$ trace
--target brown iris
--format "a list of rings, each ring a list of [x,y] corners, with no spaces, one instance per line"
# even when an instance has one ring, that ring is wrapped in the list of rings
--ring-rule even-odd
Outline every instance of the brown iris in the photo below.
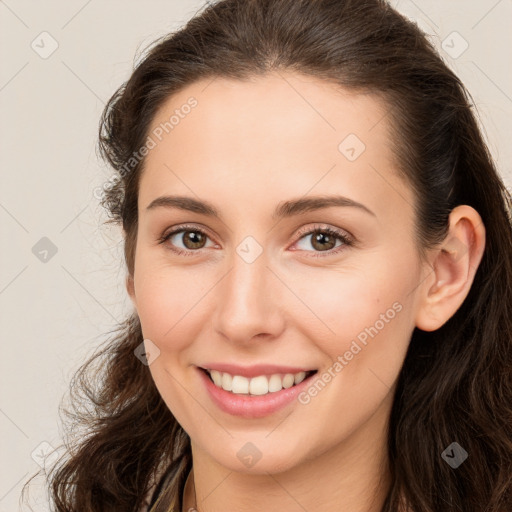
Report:
[[[312,238],[311,242],[313,247],[321,251],[330,249],[335,247],[336,242],[336,238],[330,234],[319,231],[316,231],[311,234]],[[327,245],[332,244],[332,247]]]
[[[185,230],[182,236],[182,240],[185,246],[189,249],[198,249],[203,247],[206,240],[206,236],[202,233],[198,231],[190,230]]]

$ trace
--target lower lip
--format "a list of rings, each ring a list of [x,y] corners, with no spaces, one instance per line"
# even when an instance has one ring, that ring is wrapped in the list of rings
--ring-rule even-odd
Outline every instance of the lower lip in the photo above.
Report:
[[[212,382],[207,374],[204,370],[197,368],[209,394],[213,402],[223,411],[230,414],[245,418],[260,418],[271,414],[283,408],[294,400],[310,383],[311,379],[316,373],[309,376],[300,383],[289,388],[263,395],[234,394],[218,387]]]

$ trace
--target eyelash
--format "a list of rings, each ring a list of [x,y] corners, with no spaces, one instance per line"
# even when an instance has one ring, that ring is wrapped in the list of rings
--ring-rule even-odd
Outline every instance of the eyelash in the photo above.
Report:
[[[346,248],[354,245],[354,240],[348,235],[338,230],[328,227],[324,227],[320,225],[315,225],[312,227],[299,230],[297,240],[293,243],[296,243],[306,236],[319,232],[332,236],[341,240],[343,243],[342,245],[327,251],[304,251],[307,252],[317,252],[310,257],[327,257],[337,254]],[[178,233],[188,231],[197,232],[209,238],[209,235],[202,229],[192,225],[180,225],[172,231],[164,235],[158,239],[158,243],[162,244],[169,240],[174,235]],[[174,248],[169,245],[169,249],[179,255],[189,256],[193,256],[201,250],[185,250]]]

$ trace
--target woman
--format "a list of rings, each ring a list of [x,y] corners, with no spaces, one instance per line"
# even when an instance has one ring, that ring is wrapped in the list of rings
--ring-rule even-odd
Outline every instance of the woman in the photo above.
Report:
[[[464,86],[443,62],[418,28],[381,0],[224,0],[212,5],[177,32],[157,42],[106,106],[100,125],[100,150],[117,174],[105,187],[104,205],[123,230],[127,271],[127,289],[135,310],[115,338],[79,372],[74,384],[95,407],[76,412],[86,435],[70,447],[70,453],[52,473],[52,497],[57,511],[315,510],[356,512],[506,511],[512,509],[512,257],[511,200],[482,139]]]

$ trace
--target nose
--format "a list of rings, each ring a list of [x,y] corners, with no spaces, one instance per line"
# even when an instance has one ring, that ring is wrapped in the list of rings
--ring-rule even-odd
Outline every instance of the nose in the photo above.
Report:
[[[212,320],[215,331],[225,339],[235,344],[251,344],[256,338],[260,341],[264,337],[270,341],[278,337],[284,329],[286,315],[284,309],[286,288],[276,275],[275,271],[270,266],[264,252],[251,262],[235,253],[232,259],[232,264],[224,278],[218,283],[215,295],[217,302]]]

